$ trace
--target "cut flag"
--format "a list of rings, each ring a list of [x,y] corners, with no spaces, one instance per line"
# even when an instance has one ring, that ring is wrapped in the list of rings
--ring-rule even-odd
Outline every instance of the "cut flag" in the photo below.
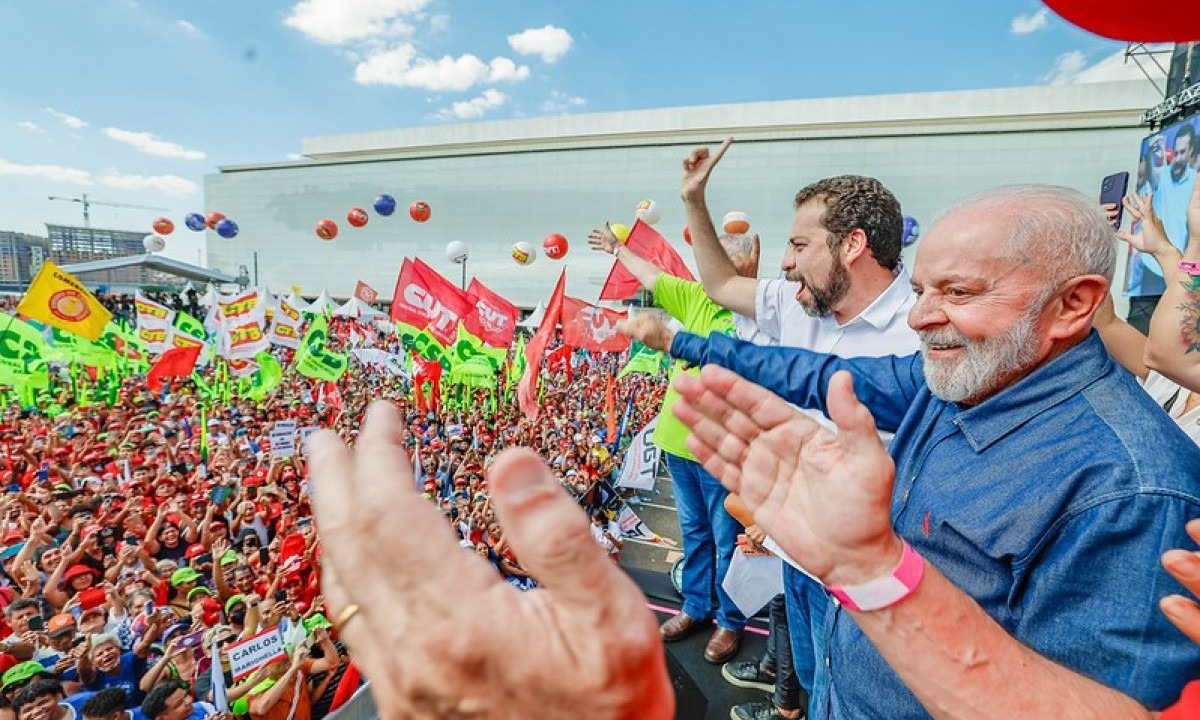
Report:
[[[630,251],[670,274],[689,281],[696,280],[680,256],[674,249],[653,227],[639,219],[634,224],[625,243]],[[599,300],[625,300],[634,296],[641,287],[640,283],[619,261],[615,261],[600,293]]]
[[[99,339],[113,316],[77,278],[62,270],[51,261],[45,260],[17,308],[18,313],[53,327],[70,332],[92,341]]]
[[[201,350],[202,345],[195,345],[190,347],[168,349],[151,367],[147,374],[147,387],[154,393],[160,393],[162,378],[173,377],[187,377],[191,375]]]

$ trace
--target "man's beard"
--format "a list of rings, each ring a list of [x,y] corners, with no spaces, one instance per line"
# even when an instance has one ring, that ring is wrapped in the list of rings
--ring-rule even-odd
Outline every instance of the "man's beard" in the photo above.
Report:
[[[835,255],[832,267],[827,276],[824,285],[820,286],[808,280],[802,273],[797,272],[787,273],[786,279],[793,282],[801,282],[811,296],[811,301],[801,300],[798,293],[796,299],[807,314],[813,317],[828,317],[833,313],[834,309],[846,296],[850,290],[851,280],[847,267]]]
[[[1186,173],[1190,163],[1177,157],[1171,166],[1171,178],[1177,182],[1183,178]]]
[[[924,375],[927,386],[934,395],[947,402],[960,402],[966,400],[977,400],[997,390],[1004,377],[1024,370],[1036,360],[1038,345],[1035,335],[1035,324],[1045,304],[1036,302],[1011,328],[1002,335],[981,340],[971,340],[952,328],[918,332],[924,361]],[[958,346],[963,348],[963,356],[956,360],[939,361],[930,358],[928,352],[931,348]]]

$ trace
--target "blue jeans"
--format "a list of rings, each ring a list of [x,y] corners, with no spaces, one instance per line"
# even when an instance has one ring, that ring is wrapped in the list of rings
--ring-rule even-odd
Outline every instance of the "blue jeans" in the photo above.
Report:
[[[784,581],[786,608],[794,671],[801,685],[808,693],[810,699],[815,699],[826,684],[827,672],[818,673],[818,666],[824,664],[825,615],[830,601],[824,589],[812,579],[785,563],[784,568]],[[818,675],[821,679],[821,688],[816,687]]]
[[[682,534],[684,553],[682,574],[683,612],[698,621],[713,618],[715,604],[717,625],[739,633],[744,627],[746,619],[721,586],[736,545],[737,536],[744,528],[724,510],[723,502],[729,492],[697,462],[665,453],[668,467],[674,484],[674,493]]]

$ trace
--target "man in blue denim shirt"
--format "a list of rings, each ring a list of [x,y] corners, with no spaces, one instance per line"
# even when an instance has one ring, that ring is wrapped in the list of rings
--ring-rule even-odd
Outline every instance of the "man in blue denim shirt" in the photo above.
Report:
[[[1190,545],[1183,526],[1200,512],[1200,451],[1108,355],[1091,327],[1092,314],[1106,296],[1114,262],[1111,234],[1088,199],[1060,188],[1028,187],[1001,190],[970,201],[937,223],[919,250],[912,281],[920,298],[908,321],[922,338],[922,354],[905,357],[844,359],[798,349],[753,347],[729,338],[672,335],[639,318],[631,333],[692,363],[721,365],[803,407],[820,408],[840,425],[836,439],[763,390],[722,370],[706,369],[699,380],[681,382],[680,417],[692,427],[696,456],[755,512],[756,521],[794,558],[831,586],[863,587],[897,569],[903,540],[927,560],[923,580],[887,604],[866,612],[834,605],[826,617],[825,691],[809,705],[813,718],[926,718],[926,709],[946,717],[1146,717],[1143,710],[1107,685],[1154,709],[1172,703],[1187,680],[1200,675],[1200,650],[1172,627],[1157,609],[1157,600],[1181,589],[1157,564],[1163,551]],[[896,433],[891,445],[893,471],[872,434],[873,426]],[[835,463],[812,460],[837,445],[842,450]],[[852,372],[861,408],[839,370]]]

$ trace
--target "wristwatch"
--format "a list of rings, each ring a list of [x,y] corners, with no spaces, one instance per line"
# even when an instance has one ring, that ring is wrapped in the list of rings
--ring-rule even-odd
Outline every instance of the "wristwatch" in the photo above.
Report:
[[[903,550],[900,561],[890,575],[882,576],[854,586],[828,586],[827,590],[844,606],[854,611],[868,612],[887,608],[903,600],[914,592],[922,579],[924,570],[924,560],[907,542],[902,540]]]

